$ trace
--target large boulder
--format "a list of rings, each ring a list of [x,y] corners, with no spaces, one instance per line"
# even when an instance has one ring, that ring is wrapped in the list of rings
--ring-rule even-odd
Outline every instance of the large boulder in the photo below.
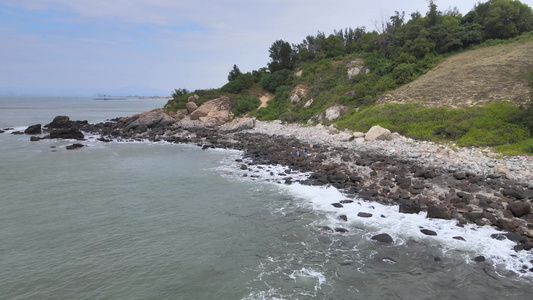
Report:
[[[204,103],[189,115],[183,118],[179,123],[181,126],[189,128],[198,127],[216,127],[224,124],[228,122],[232,117],[231,109],[231,105],[228,97],[222,97],[208,101]]]
[[[234,119],[233,121],[223,124],[219,129],[220,131],[225,132],[236,132],[244,130],[246,130],[254,128],[255,124],[255,118],[241,118],[239,119]]]
[[[193,112],[198,108],[197,104],[194,102],[187,102],[186,104],[186,108],[188,112],[188,113],[192,113]]]
[[[143,131],[149,128],[163,127],[172,125],[176,120],[169,115],[168,116],[162,108],[158,108],[153,110],[134,115],[124,120],[126,130],[135,130],[137,129]]]
[[[72,122],[68,116],[56,116],[51,123],[50,123],[44,126],[48,128],[64,128],[71,127],[72,123]]]
[[[41,124],[35,124],[37,125],[32,125],[27,128],[24,132],[26,134],[32,135],[35,134],[41,134],[42,132],[42,128]]]
[[[367,141],[380,140],[392,140],[393,138],[392,134],[391,134],[390,130],[389,130],[378,125],[371,127],[370,129],[365,135],[365,140]]]
[[[332,121],[338,119],[341,115],[345,113],[347,109],[347,107],[342,105],[334,105],[326,110],[325,114],[325,118],[330,121]]]
[[[80,130],[75,127],[70,127],[72,128],[54,128],[50,130],[50,138],[53,139],[75,139],[80,140],[84,139],[84,135],[83,134]]]
[[[531,206],[529,202],[525,201],[517,201],[510,203],[507,207],[513,214],[514,216],[519,218],[531,212]]]

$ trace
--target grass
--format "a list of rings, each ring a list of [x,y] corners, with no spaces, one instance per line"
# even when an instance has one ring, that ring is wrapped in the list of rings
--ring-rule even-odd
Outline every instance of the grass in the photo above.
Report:
[[[520,123],[520,120],[516,118],[521,108],[507,102],[494,102],[486,105],[456,109],[444,107],[426,107],[416,104],[388,104],[381,106],[376,105],[365,109],[358,112],[354,110],[340,119],[337,123],[338,128],[365,132],[374,125],[378,125],[411,138],[442,143],[454,142],[457,146],[494,147],[495,151],[516,155],[525,155],[533,153],[533,146],[529,129]]]

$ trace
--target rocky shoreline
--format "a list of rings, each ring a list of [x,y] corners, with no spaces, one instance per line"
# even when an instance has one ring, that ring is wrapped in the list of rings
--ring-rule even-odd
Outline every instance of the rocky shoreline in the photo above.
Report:
[[[385,138],[368,139],[369,133],[340,132],[331,127],[317,126],[301,126],[276,122],[263,122],[251,119],[244,119],[221,125],[207,127],[195,122],[178,122],[160,109],[138,115],[95,124],[79,121],[71,121],[66,117],[56,117],[52,123],[45,125],[43,134],[39,125],[30,126],[25,133],[31,135],[31,141],[37,141],[43,138],[69,138],[68,134],[74,134],[71,138],[80,139],[79,133],[84,132],[100,135],[99,140],[105,142],[113,140],[131,141],[136,140],[165,141],[173,143],[194,143],[203,149],[220,148],[243,150],[241,169],[245,172],[257,165],[280,165],[289,168],[282,174],[278,174],[281,181],[288,184],[296,181],[309,185],[331,185],[341,190],[349,198],[343,203],[331,203],[337,208],[349,203],[351,197],[392,205],[398,205],[400,213],[425,213],[428,218],[455,219],[458,227],[471,222],[483,226],[492,226],[509,233],[493,237],[499,239],[509,239],[516,242],[515,251],[530,251],[533,247],[533,217],[531,203],[533,199],[533,161],[529,158],[498,158],[495,154],[478,149],[458,148],[417,141],[384,131]],[[306,179],[295,178],[292,173],[307,172],[311,175]],[[384,242],[390,242],[387,236],[375,238]],[[436,235],[436,232],[422,232],[429,235]],[[345,216],[340,215],[341,220],[348,221]],[[75,149],[84,145],[77,143]]]

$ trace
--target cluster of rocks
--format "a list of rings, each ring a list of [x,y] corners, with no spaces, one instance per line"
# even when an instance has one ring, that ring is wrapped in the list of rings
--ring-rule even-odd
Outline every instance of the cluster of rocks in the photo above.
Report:
[[[299,182],[310,185],[331,185],[341,190],[347,195],[381,203],[398,205],[401,213],[426,213],[427,218],[456,219],[458,227],[468,223],[495,227],[510,233],[496,238],[507,238],[517,242],[515,250],[529,250],[533,248],[533,217],[531,203],[533,196],[532,170],[533,166],[531,159],[499,159],[492,157],[490,153],[476,149],[453,148],[409,139],[376,126],[366,133],[339,132],[335,128],[318,125],[306,127],[278,122],[262,122],[252,119],[227,121],[231,118],[227,98],[220,98],[195,108],[193,104],[188,104],[187,114],[180,112],[171,116],[159,109],[125,118],[120,118],[97,124],[89,124],[85,121],[71,121],[66,117],[56,117],[53,122],[45,126],[50,138],[83,138],[81,131],[99,134],[102,141],[109,141],[114,139],[164,141],[176,143],[194,143],[205,149],[214,147],[244,150],[244,170],[258,164],[284,165],[296,172],[309,172],[311,176]],[[32,126],[26,130],[28,134],[39,134],[40,126]],[[282,180],[288,184],[294,181],[289,172]],[[307,148],[307,156],[297,154]],[[195,103],[193,98],[189,103]]]

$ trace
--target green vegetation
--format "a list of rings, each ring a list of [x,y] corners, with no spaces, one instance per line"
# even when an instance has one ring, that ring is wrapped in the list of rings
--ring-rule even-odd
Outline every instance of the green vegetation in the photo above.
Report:
[[[450,142],[455,141],[458,146],[475,146],[479,147],[505,145],[509,145],[521,142],[530,138],[530,130],[521,124],[522,120],[516,117],[520,114],[521,108],[507,102],[494,102],[484,106],[459,109],[452,109],[445,107],[424,108],[414,104],[387,104],[383,106],[374,106],[358,112],[354,111],[343,116],[337,125],[340,129],[347,129],[366,132],[371,126],[378,125],[415,139],[439,142]]]
[[[389,92],[414,81],[451,55],[471,49],[506,43],[520,43],[533,41],[533,13],[530,7],[516,0],[491,0],[476,5],[473,10],[462,16],[455,7],[443,12],[439,10],[434,0],[428,0],[428,12],[424,15],[416,11],[406,17],[405,12],[397,12],[389,18],[375,23],[377,30],[368,31],[363,27],[342,29],[327,35],[322,32],[306,36],[302,42],[294,44],[277,39],[268,50],[270,61],[266,67],[243,74],[235,64],[228,76],[228,83],[219,89],[188,91],[184,89],[175,90],[165,108],[168,112],[184,108],[188,98],[193,95],[198,95],[197,105],[222,95],[229,96],[235,116],[254,116],[262,120],[281,120],[287,122],[308,123],[316,122],[329,123],[318,118],[328,108],[338,103],[347,107],[349,112],[337,122],[337,128],[364,131],[377,124],[416,139],[444,142],[454,141],[460,146],[498,146],[499,151],[525,153],[533,151],[531,139],[533,131],[533,104],[526,104],[521,107],[505,102],[492,103],[487,105],[458,109],[442,107],[425,108],[414,104],[387,104],[379,107],[376,103],[379,98]],[[267,105],[259,109],[259,97],[268,92],[276,95]],[[533,70],[529,78],[533,96]]]

